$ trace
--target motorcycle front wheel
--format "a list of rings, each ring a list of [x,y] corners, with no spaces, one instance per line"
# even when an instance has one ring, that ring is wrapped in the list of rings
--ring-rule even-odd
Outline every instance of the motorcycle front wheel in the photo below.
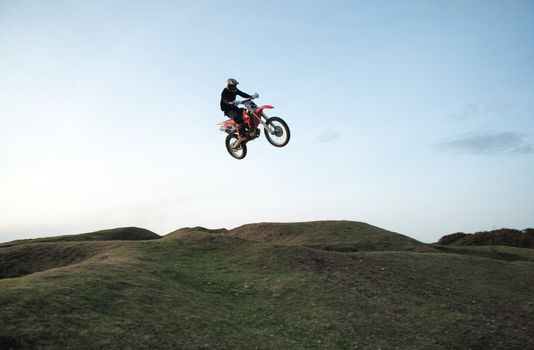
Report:
[[[247,152],[246,142],[241,142],[237,147],[235,146],[238,140],[238,138],[236,134],[229,134],[226,138],[225,143],[227,151],[229,152],[231,156],[237,159],[242,159],[246,156]]]
[[[284,147],[289,142],[290,138],[290,131],[288,126],[286,122],[282,119],[278,117],[272,117],[266,120],[267,125],[265,129],[265,135],[267,139],[273,146],[278,147]]]

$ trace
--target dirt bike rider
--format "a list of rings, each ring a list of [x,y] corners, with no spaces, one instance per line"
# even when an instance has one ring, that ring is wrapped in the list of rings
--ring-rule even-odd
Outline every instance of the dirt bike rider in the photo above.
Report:
[[[238,95],[244,98],[258,98],[257,94],[253,95],[246,94],[238,89],[237,86],[239,84],[235,79],[231,78],[227,80],[226,87],[222,90],[220,105],[221,109],[227,117],[232,119],[236,122],[237,126],[239,140],[242,140],[246,138],[245,134],[245,126],[243,118],[243,114],[244,108],[237,107],[235,100],[237,95]]]

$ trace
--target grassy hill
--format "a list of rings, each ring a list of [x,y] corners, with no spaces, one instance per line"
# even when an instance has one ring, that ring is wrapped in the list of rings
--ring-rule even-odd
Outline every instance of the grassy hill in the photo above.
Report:
[[[208,229],[203,227],[197,226],[199,227],[188,228],[182,228],[172,232],[164,236],[163,239],[170,239],[175,240],[193,238],[197,238],[207,236],[226,234],[228,230],[223,228],[219,229]]]
[[[122,240],[143,240],[158,239],[162,237],[153,232],[142,228],[132,227],[124,227],[120,228],[110,229],[74,235],[57,236],[33,239],[19,240],[1,244],[0,247],[4,247],[24,244],[48,242],[61,242],[84,241],[99,241]]]
[[[406,251],[433,252],[434,248],[406,236],[379,228],[365,223],[348,221],[317,221],[315,222],[285,223],[265,223],[244,225],[229,231],[228,235],[239,237],[246,239],[262,241],[270,243],[290,245],[300,245],[312,248],[327,250],[348,252],[361,251]]]
[[[27,266],[40,255],[46,260],[63,262],[47,269],[0,279],[0,348],[85,349],[149,348],[154,349],[494,349],[534,349],[534,266],[532,261],[507,261],[442,251],[432,246],[428,252],[414,252],[400,236],[387,237],[384,230],[364,234],[367,250],[344,252],[310,248],[307,244],[333,244],[358,243],[349,227],[368,227],[357,223],[316,222],[303,224],[311,230],[309,235],[296,224],[279,224],[294,231],[278,230],[288,241],[267,241],[264,230],[240,229],[216,232],[201,228],[188,229],[159,240],[125,241],[48,242],[0,247],[0,266]],[[376,250],[384,239],[389,241],[386,251]],[[315,241],[326,238],[332,232],[330,242]],[[297,237],[287,238],[293,231]]]
[[[7,278],[25,276],[37,272],[44,271],[60,267],[77,264],[119,245],[121,243],[99,242],[92,244],[88,244],[84,242],[58,242],[56,243],[48,243],[22,244],[0,248],[0,278]]]

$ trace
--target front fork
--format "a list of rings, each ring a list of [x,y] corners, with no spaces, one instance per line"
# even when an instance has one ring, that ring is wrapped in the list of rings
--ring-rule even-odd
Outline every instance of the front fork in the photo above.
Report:
[[[252,113],[253,117],[257,118],[259,122],[263,125],[265,130],[270,134],[273,135],[275,131],[269,127],[269,126],[262,118],[267,119],[266,115],[262,112],[260,116],[259,117],[256,113]]]

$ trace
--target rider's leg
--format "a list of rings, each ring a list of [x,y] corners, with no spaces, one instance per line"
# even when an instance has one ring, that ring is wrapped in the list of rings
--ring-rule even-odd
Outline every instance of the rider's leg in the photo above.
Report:
[[[239,137],[242,137],[244,133],[243,131],[243,127],[239,122],[238,124],[236,120],[236,125],[237,133]]]
[[[238,136],[242,138],[246,137],[245,136],[245,129],[246,129],[244,121],[242,116],[243,110],[242,108],[238,108],[240,109],[236,109],[233,120],[236,122],[237,129],[238,131]]]
[[[243,135],[245,130],[244,126],[244,122],[242,117],[243,109],[241,108],[234,108],[227,110],[225,114],[236,122],[236,126],[238,130],[238,135]]]

